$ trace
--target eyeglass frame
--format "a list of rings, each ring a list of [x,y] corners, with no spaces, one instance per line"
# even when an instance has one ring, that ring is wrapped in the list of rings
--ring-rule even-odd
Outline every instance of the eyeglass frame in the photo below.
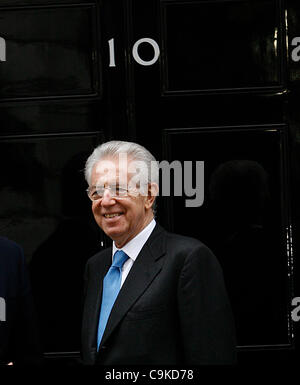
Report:
[[[96,186],[88,187],[86,190],[87,194],[89,198],[92,202],[97,201],[103,198],[105,190],[109,190],[110,192],[111,198],[115,198],[119,199],[126,198],[131,195],[133,196],[137,196],[138,194],[139,189],[137,188],[132,188],[115,185],[111,186],[107,185],[109,186]],[[99,198],[95,199],[93,199],[91,195],[92,193],[91,189],[95,189],[94,193],[95,192],[97,192]],[[123,195],[116,194],[117,189],[119,190],[121,189],[126,193]],[[98,188],[104,189],[102,195],[98,194],[97,189]]]

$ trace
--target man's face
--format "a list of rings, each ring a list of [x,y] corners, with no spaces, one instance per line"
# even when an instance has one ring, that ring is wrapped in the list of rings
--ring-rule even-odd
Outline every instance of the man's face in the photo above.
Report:
[[[142,196],[136,191],[129,192],[128,196],[112,196],[111,190],[105,188],[113,186],[127,186],[133,175],[128,172],[131,163],[130,159],[107,158],[99,161],[93,168],[91,178],[91,186],[104,186],[104,193],[102,198],[92,202],[92,209],[96,222],[101,228],[111,239],[115,241],[117,247],[122,247],[138,234],[153,218],[152,205],[155,198],[150,195]]]

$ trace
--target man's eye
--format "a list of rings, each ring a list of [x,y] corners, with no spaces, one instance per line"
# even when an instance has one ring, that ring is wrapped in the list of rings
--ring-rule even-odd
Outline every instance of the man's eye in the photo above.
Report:
[[[100,195],[100,198],[103,194],[103,191],[100,189],[95,190],[92,194],[93,197],[99,197]]]
[[[118,187],[116,192],[120,195],[126,195],[127,193],[127,189],[123,187]]]

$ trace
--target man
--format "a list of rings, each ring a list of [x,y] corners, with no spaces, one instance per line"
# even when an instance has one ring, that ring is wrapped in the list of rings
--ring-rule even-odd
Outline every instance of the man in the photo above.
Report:
[[[0,237],[0,365],[21,365],[42,364],[42,353],[40,345],[32,297],[23,252],[20,246],[6,238]]]
[[[166,232],[154,219],[153,208],[158,191],[158,165],[153,156],[143,147],[135,143],[112,141],[100,145],[87,160],[85,172],[86,179],[89,185],[88,194],[92,201],[92,210],[97,224],[113,241],[112,247],[98,253],[89,260],[86,267],[82,336],[82,357],[85,364],[119,365],[152,364],[191,365],[231,364],[235,362],[235,342],[233,322],[220,267],[213,253],[198,240]]]

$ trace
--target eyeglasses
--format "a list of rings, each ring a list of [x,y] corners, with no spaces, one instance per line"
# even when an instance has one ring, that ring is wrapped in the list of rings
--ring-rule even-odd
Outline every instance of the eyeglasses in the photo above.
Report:
[[[129,195],[136,195],[136,190],[134,189],[128,189],[127,187],[123,186],[116,185],[114,186],[106,186],[108,187],[100,186],[92,186],[90,187],[86,190],[89,198],[93,201],[95,201],[103,198],[105,190],[109,190],[112,198],[124,198],[128,196]]]

